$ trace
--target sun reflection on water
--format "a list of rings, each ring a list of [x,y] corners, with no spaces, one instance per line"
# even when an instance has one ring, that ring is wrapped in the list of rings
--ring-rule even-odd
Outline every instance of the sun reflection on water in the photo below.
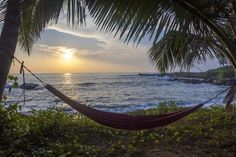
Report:
[[[73,74],[69,73],[64,73],[63,76],[64,79],[63,84],[70,85],[72,84],[72,76],[71,75]]]

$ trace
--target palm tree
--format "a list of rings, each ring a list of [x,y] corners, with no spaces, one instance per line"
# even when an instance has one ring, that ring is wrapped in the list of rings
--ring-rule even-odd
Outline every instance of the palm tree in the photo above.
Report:
[[[72,25],[83,24],[84,22],[85,9],[82,1],[78,0],[23,0],[2,0],[0,3],[0,22],[4,21],[4,22],[0,38],[0,101],[1,101],[4,90],[5,85],[15,51],[17,43],[19,43],[23,49],[30,53],[32,45],[36,40],[40,38],[40,34],[47,25],[50,24],[56,23],[58,19],[60,14],[64,11],[68,14],[68,23],[71,23]],[[35,23],[33,22],[38,21]]]
[[[21,17],[19,39],[19,43],[29,52],[34,42],[40,37],[40,33],[44,28],[53,23],[56,23],[63,9],[67,15],[68,23],[74,26],[84,23],[85,11],[85,6],[92,17],[98,29],[105,33],[112,33],[120,38],[125,38],[125,42],[133,41],[135,44],[139,44],[145,37],[152,41],[153,45],[149,51],[150,59],[161,73],[172,67],[179,66],[185,68],[189,68],[197,61],[206,61],[207,58],[216,58],[221,61],[227,59],[236,70],[236,9],[235,0],[170,0],[118,0],[114,1],[108,0],[30,0],[20,0],[25,4],[20,7]],[[9,70],[4,70],[0,70],[3,79],[0,80],[1,89],[5,83],[5,77]],[[9,61],[5,67],[10,68]],[[4,90],[0,89],[0,96]],[[18,0],[8,0],[9,2]],[[6,13],[5,20],[8,18]],[[2,69],[2,61],[0,68]]]
[[[5,1],[1,3],[1,15],[5,14],[5,15],[4,26],[3,26],[0,38],[0,101],[2,96],[4,89],[8,73],[9,73],[10,66],[11,64],[12,58],[14,55],[15,49],[17,44],[18,32],[20,25],[20,17],[19,6],[16,4],[19,4],[20,0],[9,0],[7,5]],[[7,11],[5,11],[5,7],[3,6],[7,6]],[[4,18],[2,17],[1,17],[1,22]]]
[[[107,0],[101,1],[97,1],[88,3],[88,7],[98,27],[103,31],[108,33],[115,32],[115,36],[119,33],[120,38],[124,37],[127,44],[131,40],[138,44],[147,35],[154,45],[148,51],[150,59],[154,65],[160,72],[164,72],[172,68],[177,67],[188,69],[196,62],[203,62],[210,58],[217,58],[221,64],[227,61],[236,69],[236,0],[161,0],[148,0],[138,1],[132,0],[128,1],[122,0],[117,0],[113,2]],[[233,86],[226,96],[227,103],[226,108],[232,101],[235,94],[235,90]]]
[[[132,41],[138,44],[144,37],[148,37],[153,42],[153,46],[149,51],[150,58],[159,71],[163,72],[172,67],[179,66],[185,68],[189,68],[195,61],[206,61],[207,58],[217,58],[221,61],[227,59],[233,66],[236,70],[236,18],[235,11],[236,9],[235,0],[201,0],[197,1],[191,0],[150,0],[140,1],[130,0],[128,3],[124,0],[118,0],[114,2],[97,0],[97,1],[88,3],[89,10],[97,25],[100,30],[108,33],[115,32],[115,35],[119,34],[120,38],[125,37],[125,41],[128,42]]]

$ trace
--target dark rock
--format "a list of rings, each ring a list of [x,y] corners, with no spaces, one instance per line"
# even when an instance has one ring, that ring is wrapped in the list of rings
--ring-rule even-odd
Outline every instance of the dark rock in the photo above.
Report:
[[[191,78],[187,78],[177,77],[175,76],[173,80],[170,81],[178,81],[186,83],[193,84],[208,83],[216,85],[229,85],[229,86],[234,84],[235,82],[236,84],[236,79],[232,78],[215,79],[207,79]]]
[[[140,73],[137,75],[142,76],[156,76],[161,77],[166,76],[164,74],[152,73]]]
[[[217,79],[215,80],[211,80],[210,83],[217,85],[233,85],[236,81],[235,79]]]
[[[29,90],[33,90],[37,88],[39,85],[34,83],[24,83],[26,84],[21,84],[19,87],[23,89]]]
[[[170,76],[174,77],[174,81],[181,81],[181,82],[197,84],[200,83],[208,83],[216,85],[231,85],[235,83],[236,83],[236,75],[233,67],[229,66],[223,66],[225,67],[221,67],[214,69],[209,70],[205,72],[181,72],[169,73]]]
[[[174,81],[178,81],[191,84],[196,84],[205,83],[206,81],[202,79],[192,78],[180,78],[176,77],[175,76]]]

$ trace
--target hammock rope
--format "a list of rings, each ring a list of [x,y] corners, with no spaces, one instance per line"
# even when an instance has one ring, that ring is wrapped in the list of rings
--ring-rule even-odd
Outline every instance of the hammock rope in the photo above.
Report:
[[[200,104],[190,107],[185,108],[179,111],[164,114],[154,115],[133,115],[120,113],[116,113],[103,111],[90,107],[79,102],[71,99],[55,88],[49,84],[46,83],[38,77],[30,70],[18,59],[14,57],[16,61],[20,63],[22,68],[24,68],[31,74],[39,81],[40,81],[47,90],[57,97],[79,112],[91,119],[105,126],[110,127],[117,129],[128,130],[141,130],[153,128],[160,127],[167,125],[176,121],[190,114],[200,108],[220,95],[224,93],[230,89],[231,87],[227,88],[204,102]]]
[[[23,82],[23,90],[22,94],[24,99],[23,98],[24,104],[25,106],[26,98],[26,92],[25,94],[26,88],[25,75],[24,66],[23,68],[24,64],[24,61],[22,61],[20,69],[20,74],[22,74]]]

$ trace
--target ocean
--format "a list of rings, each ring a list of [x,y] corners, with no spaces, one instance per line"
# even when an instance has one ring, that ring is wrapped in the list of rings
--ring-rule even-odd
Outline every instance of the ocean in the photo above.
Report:
[[[155,108],[161,102],[175,101],[177,105],[183,105],[187,106],[201,103],[220,92],[229,86],[221,86],[205,83],[195,84],[185,83],[178,81],[174,81],[170,80],[166,77],[162,77],[155,75],[140,75],[137,73],[120,73],[98,74],[36,74],[39,78],[55,87],[71,98],[98,109],[113,112],[128,112],[143,109]],[[40,85],[33,90],[25,90],[26,102],[23,101],[23,89],[20,88],[14,89],[9,93],[7,88],[6,90],[6,94],[8,98],[7,102],[8,104],[17,103],[22,106],[22,112],[28,112],[32,110],[39,110],[56,107],[60,107],[69,112],[73,112],[73,110],[67,105],[47,91],[32,75],[26,73],[26,82]],[[224,93],[206,105],[213,105],[222,104]],[[19,84],[22,84],[22,78],[19,74]]]

